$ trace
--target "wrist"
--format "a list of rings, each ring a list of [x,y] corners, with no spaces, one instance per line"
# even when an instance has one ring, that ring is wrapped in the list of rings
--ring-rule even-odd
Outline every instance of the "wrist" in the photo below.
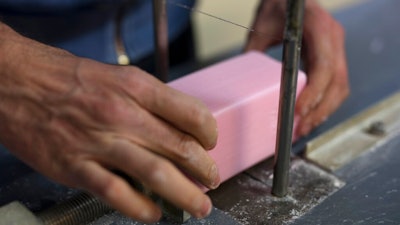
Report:
[[[7,67],[7,63],[9,54],[11,52],[10,49],[10,45],[7,43],[11,40],[15,40],[17,33],[12,30],[9,26],[5,24],[0,21],[0,77],[4,74]]]
[[[80,58],[74,56],[67,51],[46,45],[25,37],[21,35],[5,24],[0,22],[0,76],[3,82],[0,85],[0,89],[4,88],[31,89],[38,88],[44,91],[65,91],[71,84],[75,83],[75,77],[76,67]]]

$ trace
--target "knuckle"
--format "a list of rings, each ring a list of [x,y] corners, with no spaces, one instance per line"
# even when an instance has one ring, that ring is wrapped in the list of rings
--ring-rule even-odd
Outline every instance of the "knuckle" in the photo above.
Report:
[[[338,93],[340,97],[341,95],[343,100],[344,99],[348,97],[350,93],[350,89],[347,77],[346,76],[343,76],[336,79],[335,85]]]
[[[101,100],[94,103],[93,102],[94,107],[93,107],[96,111],[100,113],[103,120],[107,123],[114,123],[125,118],[126,117],[125,115],[128,110],[126,109],[126,105],[114,100],[104,101],[102,102]]]
[[[188,140],[193,142],[195,138],[204,148],[209,149],[213,148],[216,144],[218,135],[217,130],[217,122],[215,118],[209,110],[204,104],[204,103],[196,99],[192,99],[196,104],[187,112],[190,114],[190,118],[187,122],[188,126],[189,127],[196,132],[192,139],[183,139],[182,141]]]
[[[144,178],[145,185],[146,184],[150,186],[157,185],[161,185],[165,183],[168,178],[168,175],[172,168],[172,164],[165,160],[155,160],[154,162],[147,166],[146,176]]]
[[[159,85],[155,85],[156,79],[152,77],[140,69],[136,67],[130,67],[125,69],[127,71],[122,74],[128,74],[123,76],[124,77],[123,81],[124,83],[123,85],[127,87],[126,91],[132,95],[132,97],[134,97],[136,101],[142,101],[145,99],[156,99],[155,97],[159,91],[157,87]],[[145,102],[140,102],[143,103]]]
[[[203,126],[207,123],[209,123],[212,119],[211,113],[209,111],[204,105],[202,102],[198,101],[197,100],[198,104],[197,105],[198,107],[193,108],[192,113],[191,111],[192,125],[195,128],[199,128]]]
[[[116,193],[120,193],[121,186],[123,185],[123,181],[114,176],[110,176],[104,177],[100,179],[96,177],[93,175],[86,174],[85,176],[81,177],[82,178],[80,182],[82,184],[84,184],[80,187],[86,189],[96,195],[102,198],[109,200],[114,198]]]
[[[156,91],[153,85],[145,79],[136,79],[138,80],[134,81],[135,85],[133,90],[136,95],[139,96],[145,96],[152,97]]]
[[[101,184],[102,185],[99,185],[95,191],[100,196],[101,196],[106,199],[110,199],[114,198],[115,194],[120,192],[119,190],[122,182],[115,178],[111,178],[111,177],[103,181]]]
[[[138,78],[143,71],[139,68],[134,66],[129,66],[121,67],[117,66],[118,74],[122,83],[122,85],[127,84],[129,84],[129,86],[137,84]]]
[[[194,139],[189,136],[190,135],[182,134],[179,139],[178,142],[178,147],[177,147],[175,152],[174,153],[174,159],[180,161],[189,161],[192,156],[193,156],[193,152],[192,152],[194,148],[193,143]]]

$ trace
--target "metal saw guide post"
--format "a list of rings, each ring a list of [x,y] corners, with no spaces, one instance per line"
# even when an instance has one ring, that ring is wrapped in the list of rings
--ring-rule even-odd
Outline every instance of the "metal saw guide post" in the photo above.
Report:
[[[297,76],[299,68],[301,48],[304,11],[304,0],[287,0],[286,21],[285,25],[282,69],[278,120],[276,146],[274,165],[274,171],[272,193],[278,197],[282,197],[286,196],[289,183],[289,173],[293,126],[295,100],[296,96]],[[154,16],[155,38],[157,58],[156,59],[157,70],[163,78],[164,82],[167,80],[168,50],[168,42],[167,15],[166,8],[167,0],[153,0],[154,8],[153,7]],[[255,32],[254,30],[246,27],[206,13],[202,12],[201,13],[249,30]],[[174,218],[178,217],[183,219],[178,219],[179,223],[188,220],[182,216],[175,216],[176,213],[186,215],[178,210],[173,210]],[[174,5],[195,11],[190,7],[171,1]]]

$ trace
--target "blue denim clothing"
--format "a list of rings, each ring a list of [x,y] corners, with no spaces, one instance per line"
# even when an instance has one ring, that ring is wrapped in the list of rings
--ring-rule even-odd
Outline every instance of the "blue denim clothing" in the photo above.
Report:
[[[29,37],[47,44],[65,49],[76,55],[90,58],[107,63],[117,64],[116,42],[117,32],[119,33],[124,47],[131,61],[134,62],[150,54],[154,49],[153,34],[152,0],[0,0],[0,20],[7,24],[22,34]],[[186,28],[190,19],[190,12],[167,2],[168,7],[169,29],[169,37],[172,41]],[[173,0],[193,7],[195,0]]]

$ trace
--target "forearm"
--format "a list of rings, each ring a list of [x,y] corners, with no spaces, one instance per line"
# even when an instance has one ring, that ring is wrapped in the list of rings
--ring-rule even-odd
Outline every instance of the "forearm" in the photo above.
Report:
[[[61,74],[69,73],[70,74],[74,72],[74,68],[69,68],[72,66],[66,66],[76,64],[76,59],[72,55],[65,51],[45,45],[25,37],[19,34],[5,24],[0,22],[0,74],[2,77],[2,81],[16,82],[21,82],[21,84],[30,83],[30,87],[41,80],[45,81],[46,76],[49,76],[61,78]],[[3,82],[0,84],[2,87],[6,86]],[[65,78],[70,76],[64,76]]]
[[[8,62],[7,56],[7,52],[9,52],[9,47],[7,44],[7,43],[9,40],[13,40],[15,38],[16,34],[11,28],[2,22],[0,20],[0,73],[1,77],[3,77],[2,75],[4,74],[7,66],[7,60]]]

